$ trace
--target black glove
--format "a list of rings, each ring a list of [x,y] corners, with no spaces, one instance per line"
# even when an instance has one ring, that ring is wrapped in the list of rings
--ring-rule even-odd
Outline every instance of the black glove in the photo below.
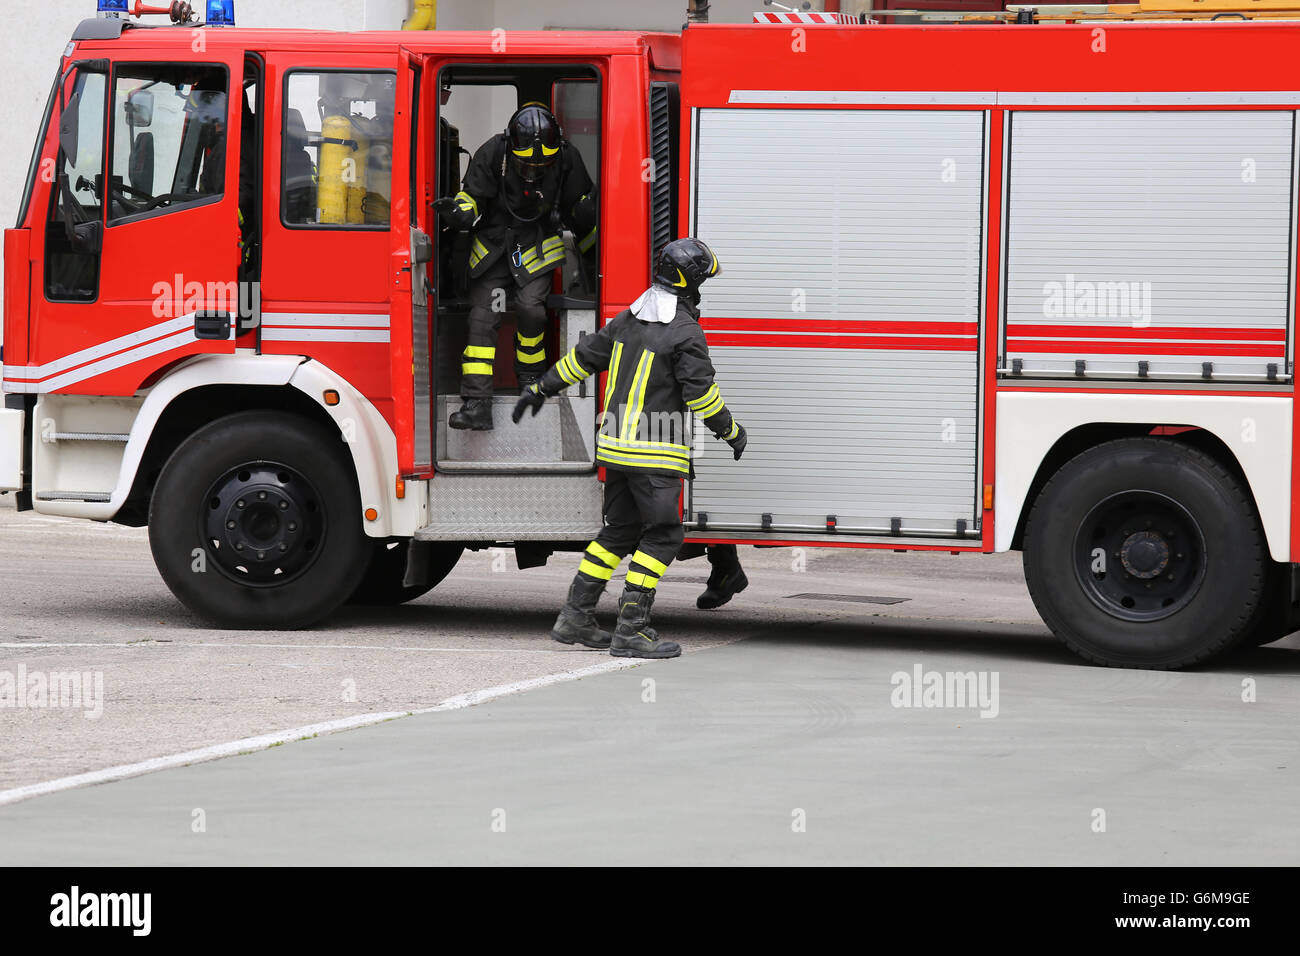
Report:
[[[474,217],[471,211],[462,209],[456,199],[451,197],[442,197],[432,202],[432,209],[455,228],[462,229],[470,227],[473,223]]]
[[[534,417],[538,414],[546,399],[538,384],[534,383],[520,395],[512,413],[512,421],[517,424],[524,415],[525,410],[530,409]]]
[[[747,445],[747,431],[737,422],[735,422],[736,429],[736,433],[733,437],[725,439],[733,450],[733,460],[739,460],[741,457]]]

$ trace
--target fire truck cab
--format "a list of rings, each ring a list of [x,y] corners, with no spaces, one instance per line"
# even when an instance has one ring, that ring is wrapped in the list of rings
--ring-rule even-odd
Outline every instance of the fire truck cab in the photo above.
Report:
[[[584,546],[601,524],[602,476],[593,463],[602,382],[587,380],[517,427],[508,418],[517,391],[508,362],[498,362],[494,431],[450,431],[468,312],[462,276],[468,237],[439,225],[430,203],[460,188],[463,123],[534,100],[550,105],[598,186],[600,226],[590,260],[572,235],[549,301],[548,361],[625,308],[648,284],[653,253],[677,234],[700,235],[725,264],[705,291],[701,313],[724,396],[753,439],[740,464],[698,427],[682,511],[691,542],[983,552],[1023,549],[1031,593],[1049,626],[1090,661],[1122,666],[1183,667],[1291,632],[1296,537],[1293,395],[1298,94],[1287,67],[1300,25],[1262,22],[878,26],[817,22],[794,13],[778,24],[691,27],[684,33],[336,33],[86,20],[67,47],[34,152],[17,227],[6,231],[0,482],[25,510],[149,527],[152,553],[168,586],[190,609],[222,627],[307,627],[346,602],[401,603],[437,585],[467,547],[513,546],[522,568]],[[1227,63],[1234,91],[1209,90],[1181,64]],[[513,323],[506,315],[497,354],[514,353]]]

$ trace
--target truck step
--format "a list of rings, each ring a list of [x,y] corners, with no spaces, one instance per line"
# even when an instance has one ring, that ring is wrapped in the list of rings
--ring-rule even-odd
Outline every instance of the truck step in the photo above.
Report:
[[[92,503],[108,503],[111,499],[111,493],[107,492],[59,491],[36,492],[35,498],[40,501],[78,501]]]
[[[439,541],[589,541],[601,527],[603,487],[594,473],[579,475],[537,475],[522,483],[517,475],[458,475],[436,474],[429,482],[429,524],[415,532],[416,539]]]
[[[55,432],[52,437],[52,441],[94,441],[126,443],[131,436],[126,433],[71,432]]]
[[[527,416],[517,425],[510,420],[518,395],[500,394],[493,397],[493,417],[495,428],[491,431],[458,431],[447,426],[447,417],[463,404],[459,396],[439,395],[436,404],[437,426],[436,465],[439,472],[535,472],[571,473],[590,472],[594,469],[595,409],[594,398],[564,395],[548,400],[537,416]]]

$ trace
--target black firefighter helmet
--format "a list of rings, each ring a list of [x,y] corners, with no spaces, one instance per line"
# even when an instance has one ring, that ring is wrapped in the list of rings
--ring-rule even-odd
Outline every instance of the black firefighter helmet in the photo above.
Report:
[[[548,168],[557,162],[561,148],[562,131],[553,114],[540,103],[527,103],[516,111],[509,121],[506,131],[511,166],[525,182],[534,183],[540,180]]]
[[[673,240],[663,248],[657,257],[654,277],[655,281],[671,288],[680,295],[688,296],[693,302],[699,302],[699,287],[708,279],[722,273],[717,257],[703,241],[690,237]]]

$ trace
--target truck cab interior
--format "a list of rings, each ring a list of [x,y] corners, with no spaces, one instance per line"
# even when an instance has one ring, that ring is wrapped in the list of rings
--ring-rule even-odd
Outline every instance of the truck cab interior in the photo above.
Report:
[[[470,310],[467,275],[472,229],[455,229],[440,221],[435,234],[433,361],[435,453],[438,471],[511,472],[577,472],[593,470],[597,382],[590,379],[547,404],[536,418],[513,426],[509,414],[520,391],[513,367],[516,321],[508,308],[500,324],[494,374],[494,431],[456,431],[447,426],[448,415],[460,407],[461,355],[466,344]],[[439,72],[438,141],[434,182],[438,196],[454,196],[462,187],[462,179],[474,152],[493,135],[502,131],[513,111],[527,102],[547,104],[559,122],[565,139],[577,149],[599,195],[601,163],[600,115],[601,93],[598,73],[589,65],[465,64],[446,65]],[[568,227],[561,227],[566,253],[564,264],[553,273],[544,343],[547,369],[582,336],[596,331],[601,236],[585,253]]]

